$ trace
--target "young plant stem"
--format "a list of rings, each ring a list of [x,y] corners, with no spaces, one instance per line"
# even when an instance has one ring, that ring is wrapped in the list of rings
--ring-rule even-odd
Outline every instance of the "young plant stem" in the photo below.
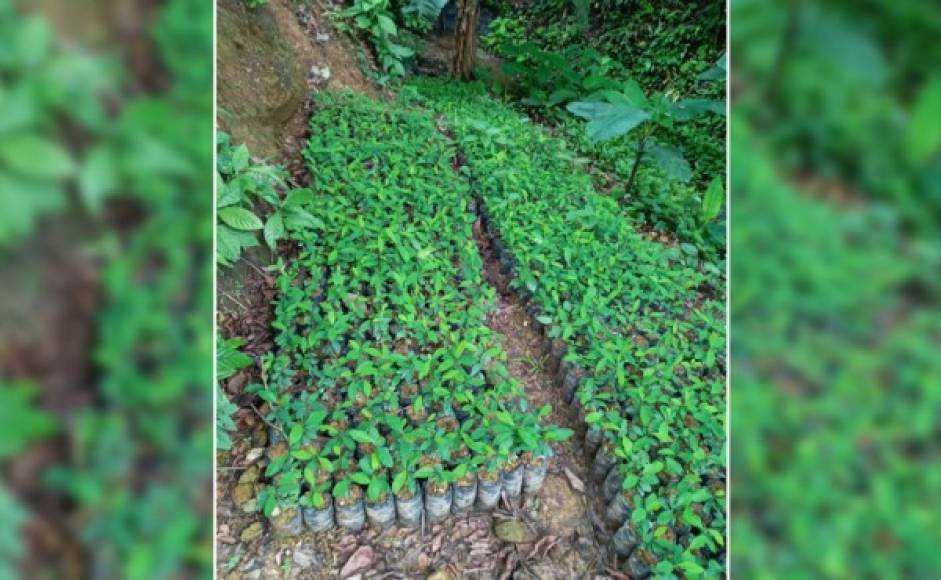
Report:
[[[645,151],[645,146],[649,135],[645,134],[638,143],[636,155],[625,190],[626,193],[632,193],[637,172]]]

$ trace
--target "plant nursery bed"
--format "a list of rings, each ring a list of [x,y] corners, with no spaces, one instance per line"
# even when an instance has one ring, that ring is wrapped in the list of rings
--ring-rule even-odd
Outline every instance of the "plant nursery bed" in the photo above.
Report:
[[[454,145],[438,131],[432,115],[411,107],[396,108],[347,93],[322,95],[305,155],[313,177],[312,191],[296,190],[311,217],[308,229],[290,228],[299,251],[278,266],[273,322],[275,347],[261,358],[259,381],[247,389],[262,400],[250,450],[237,445],[237,461],[228,472],[220,540],[220,571],[239,575],[270,567],[272,553],[278,565],[336,578],[361,568],[366,576],[438,572],[490,579],[517,572],[536,578],[569,578],[604,569],[608,558],[596,534],[587,464],[570,437],[575,418],[560,401],[536,329],[513,296],[495,291],[506,284],[483,274],[495,271],[479,228],[466,178],[458,172]]]
[[[542,128],[490,98],[480,85],[458,85],[424,78],[415,82],[415,101],[441,114],[440,122],[460,146],[482,220],[510,289],[526,302],[526,310],[541,328],[545,348],[559,364],[557,373],[565,401],[572,404],[586,428],[585,451],[593,456],[591,479],[601,484],[604,524],[616,530],[609,544],[627,562],[622,570],[632,577],[683,575],[721,576],[724,569],[725,513],[725,337],[723,299],[706,291],[716,277],[715,269],[642,237],[610,198],[597,194],[591,180],[565,142],[550,136]]]
[[[672,248],[647,240],[595,187],[566,145],[470,84],[459,87],[422,79],[395,101],[379,102],[347,92],[319,95],[304,156],[310,175],[310,189],[293,190],[287,203],[304,208],[305,224],[284,224],[291,251],[273,270],[272,348],[262,354],[245,390],[260,401],[249,421],[254,434],[236,446],[221,508],[219,571],[237,577],[274,574],[291,577],[569,578],[721,575],[724,534],[724,320],[721,299],[701,290],[713,286],[716,274]]]

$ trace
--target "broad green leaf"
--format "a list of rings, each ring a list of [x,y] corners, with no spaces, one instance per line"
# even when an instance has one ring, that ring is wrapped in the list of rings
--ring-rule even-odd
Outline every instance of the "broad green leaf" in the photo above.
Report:
[[[275,212],[270,215],[264,227],[263,233],[267,246],[273,250],[277,250],[277,242],[283,238],[285,233],[285,229],[282,217],[280,212]]]
[[[233,173],[239,173],[248,168],[250,160],[250,154],[246,144],[241,144],[233,150],[231,162],[232,162],[232,169]]]
[[[41,179],[58,179],[66,177],[74,173],[75,169],[75,164],[67,150],[60,144],[48,138],[29,133],[0,136],[0,166],[25,176]]]
[[[243,343],[242,339],[238,338],[234,338],[226,340],[220,338],[217,342],[217,346],[216,359],[217,363],[216,373],[219,380],[227,379],[241,369],[253,363],[254,359],[250,356],[240,351],[239,348]]]
[[[118,186],[118,178],[115,168],[115,160],[109,149],[102,147],[97,147],[90,152],[82,162],[78,174],[78,188],[83,202],[88,210],[94,214],[99,214],[102,210],[104,202],[107,196],[115,192]]]
[[[622,94],[627,103],[639,109],[646,110],[649,106],[649,102],[643,90],[636,80],[632,79],[629,79],[624,82]]]
[[[281,472],[282,469],[285,465],[289,457],[286,453],[272,460],[269,464],[264,474],[269,477],[276,475]]]
[[[915,164],[922,165],[941,151],[941,77],[937,77],[924,85],[919,92],[915,100],[910,121],[908,125],[906,144],[909,159]]]
[[[681,99],[674,104],[669,114],[679,120],[689,120],[708,112],[722,116],[726,115],[726,106],[724,101],[696,98]]]
[[[247,231],[262,229],[264,226],[260,218],[250,211],[244,208],[238,207],[225,207],[218,211],[219,218],[227,225],[238,230]]]
[[[250,232],[235,230],[225,225],[219,225],[217,228],[217,258],[220,264],[227,266],[238,260],[241,254],[245,249],[259,245],[256,235]]]
[[[384,14],[378,14],[377,17],[377,22],[381,31],[389,35],[396,35],[397,31],[397,28],[393,20],[388,16]]]
[[[304,429],[302,425],[298,424],[291,428],[289,436],[289,443],[291,446],[295,445],[300,442],[301,438],[303,437]]]
[[[392,489],[394,493],[398,493],[404,486],[406,482],[407,478],[407,473],[404,471],[402,471],[397,474],[393,480],[392,485]]]
[[[626,134],[638,125],[651,117],[650,113],[625,103],[609,103],[598,101],[594,102],[573,102],[566,107],[570,112],[589,121],[587,128],[589,138],[596,141],[606,140]]]
[[[692,175],[692,171],[688,163],[677,148],[654,143],[647,146],[645,151],[668,176],[682,182],[688,182]]]
[[[0,384],[0,425],[3,425],[4,436],[0,438],[0,460],[8,458],[22,451],[31,443],[54,432],[56,428],[56,422],[52,416],[38,408],[34,401],[37,394],[36,388],[32,384],[21,382],[9,384]]]
[[[702,215],[705,223],[711,222],[718,217],[725,204],[725,193],[721,177],[717,176],[710,182],[703,199],[702,208]]]
[[[298,207],[313,203],[314,199],[314,193],[308,188],[298,188],[290,191],[284,201],[283,207],[287,208],[294,207]]]
[[[367,443],[371,444],[374,443],[374,439],[367,433],[361,430],[356,429],[352,429],[347,432],[351,438],[355,441],[359,443]]]

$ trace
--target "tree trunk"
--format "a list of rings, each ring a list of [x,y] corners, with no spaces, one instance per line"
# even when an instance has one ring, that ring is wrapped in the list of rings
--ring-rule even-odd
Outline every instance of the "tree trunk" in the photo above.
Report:
[[[457,24],[455,28],[455,48],[452,66],[452,74],[462,80],[472,80],[476,51],[476,32],[479,14],[479,0],[458,0],[458,13]]]

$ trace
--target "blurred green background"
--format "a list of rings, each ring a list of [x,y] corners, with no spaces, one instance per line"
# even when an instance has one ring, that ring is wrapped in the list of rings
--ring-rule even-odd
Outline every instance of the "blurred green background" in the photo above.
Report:
[[[211,574],[212,444],[211,416],[212,154],[212,4],[204,0],[99,0],[15,2],[0,0],[0,401],[0,470],[0,578],[135,578],[206,577]]]
[[[941,519],[936,505],[941,495],[941,282],[941,42],[941,7],[935,2],[862,0],[802,1],[732,0],[731,238],[732,330],[732,575],[745,578],[936,578],[941,565]]]
[[[208,576],[211,572],[211,219],[211,4],[202,0],[33,2],[27,7],[0,0],[0,421],[5,427],[0,449],[0,578],[159,577]],[[935,505],[941,496],[941,312],[941,57],[941,10],[935,3],[913,0],[802,1],[734,0],[731,5],[733,79],[731,256],[732,282],[732,575],[745,578],[934,577],[940,566],[941,519]]]

